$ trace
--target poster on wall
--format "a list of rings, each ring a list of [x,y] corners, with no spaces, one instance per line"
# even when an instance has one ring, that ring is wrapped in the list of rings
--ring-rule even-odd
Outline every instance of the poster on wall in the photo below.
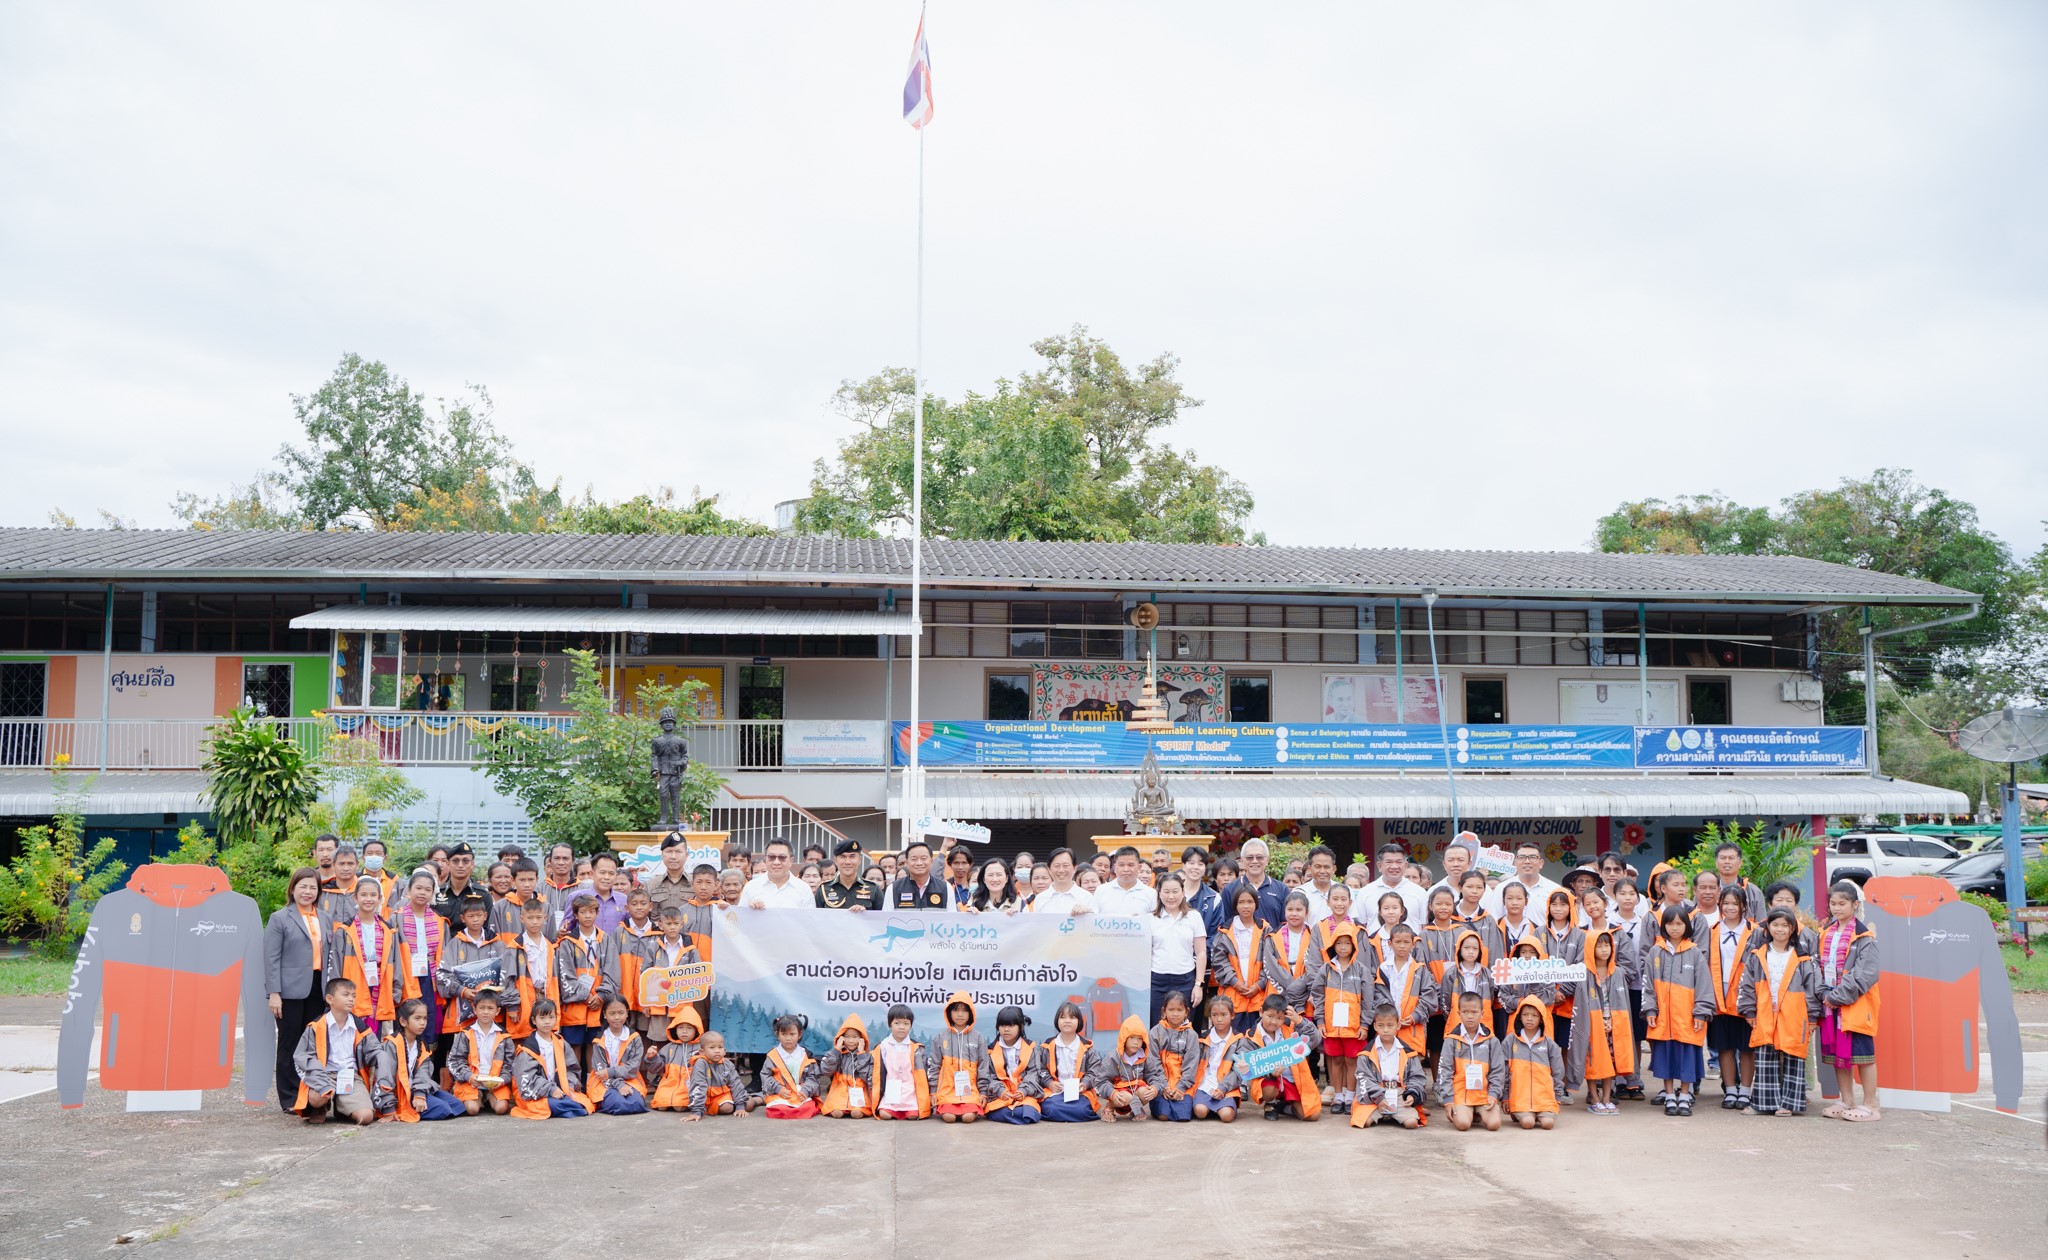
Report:
[[[782,763],[789,766],[884,765],[887,753],[886,724],[880,720],[813,720],[787,719],[782,724]]]
[[[1322,722],[1337,724],[1362,722],[1391,724],[1410,723],[1428,724],[1439,721],[1439,700],[1434,680],[1428,677],[1409,677],[1399,680],[1388,674],[1324,674],[1322,680]],[[1405,717],[1399,712],[1404,706],[1398,704],[1397,680],[1406,696]]]
[[[1146,670],[1141,663],[1106,663],[1092,664],[1041,664],[1033,666],[1032,714],[1035,719],[1058,721],[1130,721],[1141,701]],[[1220,666],[1165,665],[1158,668],[1158,693],[1174,722],[1218,721],[1224,713],[1224,672]]]
[[[1560,703],[1560,725],[1669,725],[1677,719],[1679,708],[1678,684],[1675,680],[1651,681],[1647,684],[1647,713],[1643,713],[1642,691],[1636,679],[1607,681],[1588,679],[1569,679],[1559,681]]]
[[[694,716],[698,721],[714,721],[722,716],[723,669],[718,666],[657,665],[624,667],[618,670],[616,689],[623,707],[638,712],[637,695],[642,684],[677,686],[689,681],[697,681],[705,685],[695,693],[697,711]],[[687,719],[690,715],[678,715]]]

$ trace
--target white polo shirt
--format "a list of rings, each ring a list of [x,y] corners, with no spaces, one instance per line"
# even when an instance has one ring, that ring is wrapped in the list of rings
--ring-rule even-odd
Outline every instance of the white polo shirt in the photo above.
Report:
[[[1397,885],[1389,886],[1381,879],[1376,879],[1356,892],[1353,904],[1355,920],[1377,926],[1380,922],[1378,904],[1381,897],[1390,891],[1401,897],[1406,909],[1406,922],[1412,927],[1419,927],[1426,919],[1427,893],[1423,887],[1404,877]]]
[[[757,898],[767,909],[782,908],[816,909],[815,895],[804,881],[792,874],[780,887],[776,886],[766,872],[751,878],[745,886],[740,897],[740,905],[750,907]]]
[[[1085,912],[1094,912],[1097,907],[1096,898],[1076,884],[1072,884],[1064,893],[1050,888],[1036,895],[1030,908],[1033,913],[1054,913],[1071,915],[1077,908]]]
[[[1157,908],[1156,891],[1141,882],[1135,882],[1131,888],[1125,889],[1116,880],[1098,887],[1093,895],[1095,912],[1106,915],[1138,916],[1152,914]]]

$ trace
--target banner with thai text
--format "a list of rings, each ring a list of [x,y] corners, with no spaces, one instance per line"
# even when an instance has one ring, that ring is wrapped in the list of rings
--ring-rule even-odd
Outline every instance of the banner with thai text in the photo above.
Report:
[[[999,1008],[1016,1004],[1031,1020],[1026,1036],[1035,1041],[1052,1034],[1054,1010],[1069,1000],[1083,1009],[1091,1036],[1096,1028],[1116,1029],[1129,1014],[1149,1014],[1150,944],[1145,922],[1135,917],[774,910],[732,909],[715,914],[712,947],[718,973],[711,1001],[711,1027],[725,1034],[729,1048],[742,1053],[764,1052],[776,1043],[770,1027],[777,1015],[800,1014],[809,1022],[802,1044],[814,1054],[829,1050],[834,1032],[847,1015],[857,1013],[866,1025],[870,1046],[889,1034],[885,1015],[892,1005],[905,1004],[914,1014],[913,1038],[928,1042],[941,1028],[944,1002],[956,990],[970,994],[981,1034],[993,1042]]]

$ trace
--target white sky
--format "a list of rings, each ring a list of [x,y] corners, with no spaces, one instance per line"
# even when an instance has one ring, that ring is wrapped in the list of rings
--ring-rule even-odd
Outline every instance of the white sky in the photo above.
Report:
[[[1171,349],[1201,406],[1169,436],[1246,480],[1273,542],[1530,548],[1583,546],[1597,516],[1624,498],[1715,490],[1755,503],[1892,464],[1966,499],[2021,553],[2039,546],[2048,359],[2048,9],[2026,3],[1573,5],[937,3],[929,20],[939,114],[927,138],[927,367],[934,389],[952,396],[1030,367],[1029,340],[1082,322],[1134,361]],[[608,496],[697,483],[757,519],[806,489],[810,461],[847,432],[827,406],[837,382],[911,360],[916,137],[897,115],[915,6],[844,1],[814,4],[519,5],[11,4],[0,9],[0,421],[8,473],[0,523],[38,524],[52,505],[169,525],[172,493],[244,480],[295,434],[287,395],[316,388],[345,350],[381,359],[431,394],[488,384],[501,426],[542,473]]]

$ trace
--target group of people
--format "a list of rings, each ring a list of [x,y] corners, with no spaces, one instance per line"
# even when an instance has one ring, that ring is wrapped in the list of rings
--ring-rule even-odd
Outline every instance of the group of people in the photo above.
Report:
[[[687,1119],[728,1114],[1000,1121],[1235,1118],[1242,1106],[1309,1121],[1334,1108],[1359,1126],[1421,1127],[1438,1108],[1456,1129],[1549,1128],[1577,1092],[1590,1115],[1616,1115],[1621,1101],[1646,1099],[1669,1116],[1690,1116],[1713,1054],[1724,1108],[1781,1117],[1807,1110],[1807,1059],[1816,1050],[1829,1117],[1875,1121],[1876,961],[1854,883],[1830,888],[1824,921],[1803,920],[1795,886],[1748,882],[1733,844],[1696,876],[1659,864],[1645,893],[1618,854],[1549,881],[1537,845],[1517,848],[1511,873],[1483,872],[1469,832],[1449,846],[1437,881],[1393,841],[1338,879],[1336,854],[1321,845],[1277,879],[1262,840],[1216,860],[1191,846],[1174,866],[1127,846],[1084,863],[1066,848],[1010,861],[907,845],[894,878],[848,840],[814,888],[786,840],[770,840],[757,857],[689,852],[680,834],[663,841],[659,878],[633,878],[609,853],[582,860],[560,845],[540,863],[506,852],[478,885],[468,845],[438,847],[402,881],[383,870],[384,849],[322,844],[267,928],[268,990],[280,1026],[276,1084],[281,1105],[310,1122],[447,1119],[489,1111],[534,1119],[675,1109]],[[1144,918],[1153,950],[1151,1016],[1091,1032],[1081,1008],[1063,1004],[1035,1043],[1027,1012],[1005,1006],[984,1041],[970,994],[949,999],[938,1036],[913,1041],[913,1012],[895,1007],[879,1040],[850,1012],[821,1056],[802,1048],[806,1019],[792,1012],[774,1022],[777,1046],[745,1065],[707,1025],[705,1002],[649,1006],[638,989],[643,969],[712,959],[711,914],[725,907],[969,913],[1119,914]],[[1552,959],[1583,966],[1576,979],[1519,982],[1503,959]],[[1243,1070],[1252,1053],[1298,1037],[1309,1053],[1278,1069]],[[497,982],[468,983],[485,960]]]

